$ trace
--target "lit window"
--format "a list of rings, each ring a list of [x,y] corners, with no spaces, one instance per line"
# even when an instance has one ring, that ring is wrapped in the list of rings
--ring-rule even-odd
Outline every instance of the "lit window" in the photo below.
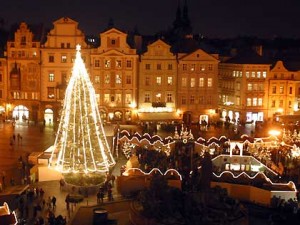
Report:
[[[49,73],[49,82],[54,82],[54,73]]]
[[[246,78],[249,78],[250,73],[248,72],[250,71],[246,71]]]
[[[276,86],[272,86],[272,94],[276,94]]]
[[[253,70],[251,73],[251,77],[254,78],[255,78],[255,72]]]
[[[279,93],[282,94],[284,93],[284,88],[285,87],[281,86],[279,88]]]
[[[262,75],[264,79],[265,77],[266,79],[267,74],[266,70],[265,72],[264,70]]]
[[[190,86],[191,88],[195,87],[195,78],[191,78],[190,82]]]
[[[263,99],[262,98],[258,98],[258,106],[262,106],[263,104]]]
[[[125,97],[126,104],[131,104],[132,100],[132,95],[130,94],[126,94]]]
[[[122,82],[121,76],[118,74],[116,74],[116,82],[115,80],[116,84],[121,84]]]
[[[191,64],[190,69],[191,71],[195,71],[195,64]]]
[[[205,71],[205,65],[203,64],[200,65],[200,70],[203,71]]]
[[[208,87],[212,87],[213,86],[212,82],[212,78],[208,78],[207,81],[207,85]]]
[[[95,78],[95,83],[98,83],[96,84],[100,83],[100,76],[96,75]]]
[[[251,98],[247,98],[247,106],[251,106],[252,104],[252,99]]]
[[[167,83],[168,85],[172,85],[173,83],[173,77],[168,77],[167,79]]]
[[[116,60],[116,68],[121,68],[122,65],[121,60]]]
[[[110,101],[110,94],[104,94],[104,102],[107,103]]]
[[[55,97],[54,87],[49,87],[47,88],[48,92],[48,99],[54,99]]]
[[[121,94],[117,94],[115,95],[116,99],[116,102],[119,103],[121,102]]]
[[[261,78],[261,72],[259,70],[257,73],[257,78]]]
[[[248,83],[247,85],[247,89],[248,91],[252,91],[253,88],[252,83]]]
[[[105,84],[109,84],[110,82],[110,76],[111,75],[107,74],[105,76]]]
[[[238,95],[236,98],[236,105],[239,106],[240,104],[240,97]]]
[[[161,85],[161,82],[162,80],[160,76],[156,77],[156,83],[157,85]]]
[[[111,64],[110,60],[105,60],[104,62],[105,68],[110,68]]]
[[[199,87],[204,87],[204,78],[199,78]]]
[[[253,98],[253,106],[257,106],[257,98]]]
[[[61,61],[62,63],[66,63],[67,61],[67,56],[66,55],[62,55],[61,57]]]

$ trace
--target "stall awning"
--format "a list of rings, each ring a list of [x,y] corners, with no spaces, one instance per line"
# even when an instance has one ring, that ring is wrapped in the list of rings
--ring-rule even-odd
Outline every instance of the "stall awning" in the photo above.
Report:
[[[143,113],[138,113],[138,116],[139,120],[144,121],[170,121],[181,120],[180,116],[175,112],[141,112]]]

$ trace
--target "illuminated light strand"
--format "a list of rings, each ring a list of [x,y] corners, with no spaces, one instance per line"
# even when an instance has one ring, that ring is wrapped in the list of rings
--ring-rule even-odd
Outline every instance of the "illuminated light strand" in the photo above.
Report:
[[[253,176],[248,175],[246,172],[243,172],[237,175],[235,175],[230,171],[224,171],[219,175],[218,175],[213,172],[213,175],[218,178],[221,178],[222,175],[227,173],[228,174],[233,175],[231,176],[235,179],[238,179],[240,176],[245,175],[250,179],[255,179],[258,175],[262,175],[266,180],[268,182],[272,185],[275,186],[286,186],[291,187],[292,190],[293,188],[293,192],[297,192],[297,189],[295,184],[293,183],[295,182],[290,181],[287,183],[273,183],[264,173],[260,172],[257,173]]]
[[[77,51],[71,77],[67,88],[62,112],[59,127],[55,141],[54,148],[58,153],[56,164],[56,168],[63,173],[67,173],[72,172],[76,173],[81,172],[87,173],[88,171],[93,172],[107,172],[110,166],[115,164],[115,161],[110,151],[108,143],[105,134],[97,104],[95,92],[90,80],[80,53],[80,48],[78,45],[76,49]],[[52,163],[54,152],[53,150],[50,160]]]
[[[128,177],[131,171],[135,172],[136,170],[140,172],[141,174],[146,175],[152,175],[152,173],[157,172],[161,173],[160,174],[164,176],[169,175],[169,173],[174,173],[178,176],[181,181],[182,181],[182,177],[180,173],[175,169],[170,169],[166,170],[165,174],[164,172],[163,174],[159,168],[154,168],[149,172],[148,173],[143,171],[139,168],[130,168],[128,169],[124,172],[121,174]]]

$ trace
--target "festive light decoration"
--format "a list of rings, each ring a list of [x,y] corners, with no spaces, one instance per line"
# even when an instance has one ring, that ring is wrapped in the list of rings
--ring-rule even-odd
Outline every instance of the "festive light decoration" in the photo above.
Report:
[[[80,45],[76,45],[76,56],[70,80],[66,91],[59,125],[52,154],[50,160],[50,166],[54,160],[54,155],[58,152],[57,160],[55,164],[56,169],[63,173],[72,173],[106,172],[109,171],[109,167],[115,164],[115,161],[110,151],[101,120],[96,98],[95,91],[93,87],[81,56],[81,49]]]

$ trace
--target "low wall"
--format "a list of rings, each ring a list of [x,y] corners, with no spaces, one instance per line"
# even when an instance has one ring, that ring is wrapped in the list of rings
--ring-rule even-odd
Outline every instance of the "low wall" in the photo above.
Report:
[[[118,176],[116,180],[117,189],[118,193],[119,193],[124,196],[130,196],[130,195],[142,190],[146,189],[150,185],[151,177],[153,176],[147,175],[132,175],[130,176]],[[175,187],[176,188],[181,189],[181,180],[173,180],[169,179],[167,184],[171,187]]]
[[[281,196],[281,198],[286,200],[286,201],[292,198],[292,199],[296,197],[296,192],[290,191],[284,191],[286,192],[281,191],[275,192],[277,191],[270,191],[255,187],[247,185],[234,184],[218,182],[211,182],[211,187],[214,187],[219,186],[226,189],[229,196],[243,201],[246,201],[262,205],[267,206],[269,207],[271,203],[271,198],[274,196],[278,197]]]

